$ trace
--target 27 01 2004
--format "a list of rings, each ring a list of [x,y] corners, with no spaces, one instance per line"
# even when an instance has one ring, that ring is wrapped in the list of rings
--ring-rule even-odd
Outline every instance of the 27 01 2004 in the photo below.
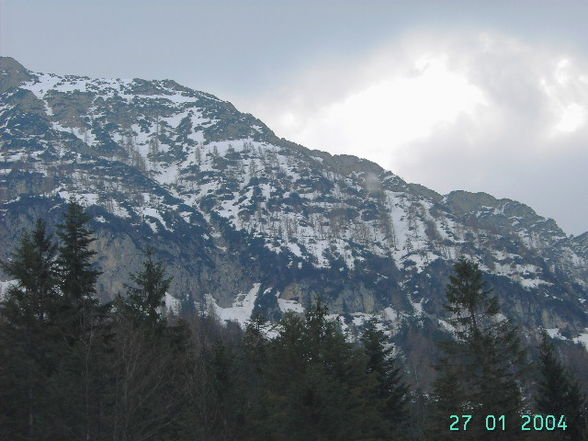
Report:
[[[519,425],[520,431],[551,431],[560,430],[565,431],[567,427],[566,419],[565,415],[545,415],[537,414],[535,415],[521,415]],[[507,428],[507,419],[505,415],[486,415],[480,419],[480,423],[485,424],[485,429],[489,431],[505,431]],[[450,415],[449,431],[467,431],[473,415]]]

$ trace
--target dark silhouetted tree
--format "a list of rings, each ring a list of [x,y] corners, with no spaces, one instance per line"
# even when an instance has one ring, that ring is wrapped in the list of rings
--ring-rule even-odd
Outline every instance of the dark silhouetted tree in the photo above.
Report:
[[[93,262],[96,252],[88,247],[95,241],[93,233],[86,225],[91,218],[79,203],[72,199],[67,206],[62,223],[58,225],[58,234],[60,241],[58,261],[60,277],[60,287],[63,295],[64,311],[64,320],[69,330],[68,336],[73,343],[85,329],[92,326],[98,302],[95,296],[95,287],[97,279],[101,272],[96,269]]]
[[[408,386],[404,383],[401,368],[397,366],[392,354],[393,349],[384,332],[378,328],[376,320],[369,320],[366,325],[361,337],[361,342],[367,358],[367,373],[376,377],[375,396],[382,404],[381,408],[383,419],[391,424],[386,432],[397,431],[400,427],[400,423],[407,417],[408,391]]]
[[[24,233],[10,259],[1,263],[2,270],[16,282],[9,289],[0,305],[0,415],[0,424],[3,428],[5,439],[24,439],[31,440],[42,439],[52,432],[52,405],[49,378],[56,369],[56,330],[54,320],[58,302],[56,255],[56,246],[47,232],[44,221],[38,219],[35,229],[32,233]]]
[[[483,279],[483,273],[475,262],[462,258],[454,265],[454,274],[450,276],[446,291],[447,299],[446,309],[450,314],[450,322],[455,330],[455,339],[444,342],[440,345],[443,355],[437,366],[439,375],[435,385],[435,393],[438,406],[444,407],[454,400],[454,414],[492,415],[506,415],[507,420],[516,421],[522,406],[522,384],[526,368],[525,352],[522,348],[516,327],[501,315],[497,296],[492,296],[492,291]],[[497,435],[484,429],[484,421],[471,421],[469,434],[457,432],[451,435],[457,439],[465,439],[469,436],[480,440],[491,439]],[[437,409],[436,428],[446,433],[450,421],[445,409]],[[523,435],[514,425],[508,425],[507,431],[501,433],[502,440],[514,440],[521,439]]]
[[[71,199],[66,208],[62,223],[57,226],[60,243],[58,250],[59,282],[62,294],[59,316],[59,326],[63,336],[69,347],[60,367],[56,381],[62,394],[61,398],[64,404],[60,424],[69,428],[71,438],[88,439],[97,436],[100,425],[100,416],[104,411],[105,389],[104,385],[107,359],[103,356],[108,350],[107,341],[109,337],[104,320],[107,316],[109,304],[100,306],[96,294],[96,281],[101,272],[95,268],[94,260],[96,252],[89,247],[95,240],[93,233],[87,226],[91,218],[79,203]]]
[[[319,298],[307,311],[304,318],[287,312],[279,326],[279,335],[268,344],[268,369],[265,373],[268,417],[267,430],[277,440],[301,441],[310,439],[331,440],[371,440],[380,439],[377,434],[381,433],[385,424],[382,420],[378,405],[371,394],[374,383],[366,371],[367,360],[362,350],[347,342],[337,323],[327,318],[327,308]]]
[[[135,285],[127,285],[127,296],[124,300],[124,308],[134,316],[135,320],[147,322],[150,326],[155,326],[166,318],[162,316],[165,304],[165,296],[173,279],[166,277],[164,266],[162,262],[154,260],[153,256],[153,252],[149,250],[144,261],[142,270],[130,276],[131,280]]]
[[[588,436],[587,430],[587,401],[581,387],[571,373],[566,369],[557,356],[554,345],[550,341],[548,335],[544,332],[540,346],[539,365],[540,376],[535,397],[536,410],[543,415],[554,415],[558,419],[564,414],[567,426],[565,431],[557,430],[548,435],[550,440],[575,441],[586,440]]]

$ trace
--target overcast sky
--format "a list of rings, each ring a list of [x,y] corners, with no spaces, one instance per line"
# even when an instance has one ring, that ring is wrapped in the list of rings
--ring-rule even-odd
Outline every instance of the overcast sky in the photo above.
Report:
[[[14,57],[31,70],[110,77],[172,78],[187,86],[213,93],[265,121],[278,135],[310,147],[336,153],[352,154],[373,160],[408,181],[420,183],[442,193],[457,189],[480,191],[525,202],[542,215],[554,218],[567,233],[580,234],[588,229],[588,1],[440,1],[351,1],[289,0],[194,1],[106,0],[94,1],[0,0],[0,54]]]

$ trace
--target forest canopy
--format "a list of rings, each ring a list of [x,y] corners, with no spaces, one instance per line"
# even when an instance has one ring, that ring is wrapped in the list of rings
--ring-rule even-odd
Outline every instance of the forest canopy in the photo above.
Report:
[[[345,334],[338,321],[331,318],[320,296],[301,314],[286,312],[279,322],[270,323],[260,316],[254,316],[242,330],[236,323],[221,324],[212,314],[166,312],[164,298],[171,282],[164,265],[147,249],[141,270],[131,275],[125,293],[111,293],[112,302],[100,303],[96,297],[97,266],[93,232],[87,227],[90,217],[77,202],[71,200],[54,236],[40,219],[32,231],[24,233],[9,260],[2,262],[2,271],[15,281],[0,303],[0,440],[273,440],[277,441],[340,440],[519,440],[534,439],[579,441],[586,439],[586,397],[546,334],[538,350],[538,363],[531,364],[529,352],[515,324],[501,317],[498,301],[475,262],[460,258],[448,283],[446,308],[455,335],[437,343],[442,354],[435,366],[437,376],[432,395],[414,389],[404,376],[402,356],[375,319],[367,322],[354,342]],[[523,415],[557,416],[559,425],[553,430],[520,430]],[[498,416],[499,427],[489,430],[486,415]],[[463,422],[453,424],[465,415],[473,416],[467,431]],[[510,423],[500,428],[500,416]]]

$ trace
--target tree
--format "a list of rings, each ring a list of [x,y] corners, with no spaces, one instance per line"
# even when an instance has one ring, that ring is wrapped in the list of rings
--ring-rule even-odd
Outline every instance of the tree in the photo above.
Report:
[[[264,397],[265,381],[264,374],[267,369],[268,359],[268,347],[270,343],[268,336],[272,326],[259,313],[255,315],[247,322],[241,346],[239,365],[239,374],[241,378],[240,387],[244,425],[241,432],[244,440],[271,439],[270,435],[264,431],[269,414]]]
[[[57,287],[56,246],[46,231],[44,220],[38,220],[32,233],[24,233],[10,260],[1,263],[2,270],[17,282],[8,291],[5,300],[0,303],[0,395],[0,414],[8,416],[7,421],[0,421],[13,439],[23,439],[34,440],[46,436],[50,429],[51,421],[49,417],[51,411],[48,379],[55,369],[55,329],[53,321],[58,297]]]
[[[233,349],[220,340],[213,344],[212,348],[207,349],[204,353],[208,386],[206,390],[208,405],[208,417],[206,421],[211,431],[206,438],[217,436],[221,439],[237,439],[242,429],[242,425],[237,423],[242,417],[242,396],[238,392],[239,387],[237,373],[236,358]]]
[[[387,339],[385,333],[377,327],[377,321],[373,319],[367,322],[361,337],[361,342],[363,345],[364,352],[367,357],[367,373],[376,377],[376,385],[374,389],[376,399],[382,402],[382,415],[385,421],[391,422],[388,432],[398,429],[399,423],[407,417],[408,391],[408,386],[403,382],[401,368],[396,366],[396,362],[392,355],[393,348],[387,344]]]
[[[439,441],[452,441],[458,439],[462,441],[472,441],[476,440],[476,434],[471,431],[469,433],[462,431],[458,433],[449,430],[450,420],[450,415],[456,415],[473,414],[468,404],[467,390],[463,380],[463,367],[456,362],[446,353],[438,362],[435,366],[438,372],[438,377],[435,379],[433,396],[434,402],[431,411],[431,419],[430,424],[425,430],[428,435],[428,439]]]
[[[14,313],[44,322],[49,319],[50,315],[55,313],[56,302],[58,297],[57,288],[58,277],[56,259],[56,251],[57,247],[53,242],[51,236],[47,234],[45,222],[40,218],[36,223],[35,230],[31,233],[24,233],[17,248],[9,261],[0,263],[3,271],[10,277],[16,280],[17,284],[8,290],[8,300],[4,302],[7,307],[14,307]]]
[[[501,318],[498,300],[483,278],[483,273],[475,262],[462,258],[454,265],[454,274],[450,276],[447,288],[447,302],[445,306],[450,315],[450,322],[455,330],[454,340],[444,342],[439,345],[443,355],[437,367],[439,373],[435,386],[435,394],[438,408],[436,421],[437,429],[447,432],[449,417],[445,409],[439,408],[449,406],[454,399],[452,414],[462,413],[476,415],[505,415],[508,421],[518,421],[522,403],[521,387],[526,369],[525,356],[516,327],[507,319]],[[492,439],[493,432],[483,430],[484,421],[472,422],[470,434],[459,434],[464,440],[468,436],[473,436],[477,440]],[[515,428],[516,424],[510,424],[502,435],[504,440],[513,440],[522,438],[521,432]],[[474,428],[483,428],[476,434]]]
[[[172,279],[168,277],[163,263],[154,259],[152,250],[147,250],[141,271],[129,275],[133,285],[127,285],[127,297],[118,296],[115,301],[114,334],[111,359],[113,364],[113,407],[110,413],[111,438],[123,440],[150,439],[179,439],[178,431],[186,429],[188,411],[184,408],[188,393],[188,366],[192,355],[187,330],[183,323],[172,325],[162,315],[165,295]]]
[[[155,326],[161,321],[160,312],[165,305],[165,295],[169,288],[172,279],[167,277],[163,263],[153,259],[153,251],[148,250],[144,261],[142,270],[130,276],[131,279],[135,286],[127,285],[127,296],[123,303],[123,307],[127,312],[131,313],[138,322],[143,322],[147,323],[151,326]]]
[[[108,351],[107,341],[109,337],[104,321],[109,308],[108,304],[100,306],[96,294],[95,284],[101,272],[95,269],[93,260],[96,252],[89,248],[95,240],[93,233],[86,225],[91,218],[75,200],[71,199],[67,206],[62,223],[58,225],[58,234],[60,241],[58,252],[59,283],[61,291],[61,297],[58,324],[63,338],[67,344],[66,353],[62,359],[58,374],[54,380],[61,393],[61,399],[66,405],[62,410],[60,424],[70,428],[70,438],[89,438],[99,425],[104,403],[105,366],[100,364],[107,361],[102,355]]]
[[[61,286],[64,295],[70,297],[72,301],[81,301],[92,296],[95,292],[95,283],[101,272],[95,269],[92,260],[97,252],[89,249],[90,244],[96,240],[93,236],[93,232],[85,226],[91,218],[84,210],[82,206],[73,199],[71,199],[64,214],[64,222],[58,225],[58,235],[61,240],[61,244],[59,248],[59,262],[61,273]]]
[[[265,396],[268,415],[266,425],[267,432],[276,440],[304,441],[309,439],[324,440],[370,440],[383,439],[376,435],[382,432],[384,425],[376,403],[370,393],[373,383],[366,371],[366,358],[361,350],[347,341],[336,322],[327,319],[327,308],[319,298],[307,311],[304,318],[287,312],[279,326],[279,335],[268,343],[268,366],[264,374],[266,391]],[[271,439],[267,434],[255,439]]]
[[[549,439],[555,440],[576,441],[588,439],[587,426],[587,404],[586,397],[582,391],[581,387],[571,373],[563,366],[558,357],[553,344],[546,333],[543,333],[539,357],[539,368],[540,376],[535,397],[535,405],[538,412],[544,415],[554,415],[558,420],[561,415],[565,416],[567,427],[565,431],[556,430]]]
[[[105,411],[109,436],[104,438],[126,441],[131,440],[178,439],[172,435],[179,416],[179,410],[183,404],[184,362],[188,349],[177,350],[165,333],[159,332],[141,322],[139,326],[130,316],[117,315],[113,327],[114,334],[111,353],[102,355],[112,364],[108,367],[110,395]]]
[[[61,240],[58,259],[60,278],[60,286],[63,296],[64,304],[65,320],[69,322],[70,332],[69,338],[72,343],[77,338],[84,328],[89,326],[98,303],[95,297],[95,286],[97,279],[101,272],[94,268],[93,259],[96,253],[88,248],[96,239],[92,236],[93,232],[85,226],[91,218],[75,200],[71,199],[64,214],[64,222],[58,225],[58,235]]]

